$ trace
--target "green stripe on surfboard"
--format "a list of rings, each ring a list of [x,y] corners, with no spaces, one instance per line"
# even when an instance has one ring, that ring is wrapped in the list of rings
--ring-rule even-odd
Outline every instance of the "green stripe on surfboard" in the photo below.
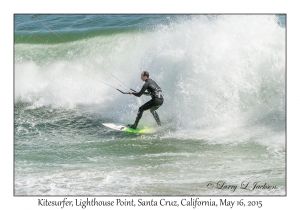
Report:
[[[153,129],[151,128],[141,128],[133,129],[121,124],[107,123],[101,123],[105,126],[112,129],[128,133],[152,133],[153,131]]]

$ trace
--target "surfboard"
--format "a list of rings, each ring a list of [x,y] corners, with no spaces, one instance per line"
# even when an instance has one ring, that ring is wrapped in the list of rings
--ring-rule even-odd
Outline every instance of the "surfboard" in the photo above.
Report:
[[[153,129],[149,128],[142,127],[142,128],[133,129],[127,126],[121,124],[107,123],[101,123],[105,126],[112,129],[128,133],[152,133],[153,131]]]

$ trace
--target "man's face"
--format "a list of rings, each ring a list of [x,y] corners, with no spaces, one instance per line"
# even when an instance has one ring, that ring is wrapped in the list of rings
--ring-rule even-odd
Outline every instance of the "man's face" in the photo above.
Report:
[[[144,72],[142,72],[141,75],[141,80],[144,81],[147,79],[147,78],[148,77],[143,75]]]

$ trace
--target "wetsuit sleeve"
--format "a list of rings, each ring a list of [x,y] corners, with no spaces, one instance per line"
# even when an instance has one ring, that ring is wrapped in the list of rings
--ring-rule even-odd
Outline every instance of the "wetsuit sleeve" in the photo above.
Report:
[[[132,94],[138,97],[140,97],[146,90],[148,86],[148,83],[145,83],[142,88],[139,92],[133,92]]]
[[[142,94],[148,96],[152,96],[152,94],[150,92],[146,91]]]

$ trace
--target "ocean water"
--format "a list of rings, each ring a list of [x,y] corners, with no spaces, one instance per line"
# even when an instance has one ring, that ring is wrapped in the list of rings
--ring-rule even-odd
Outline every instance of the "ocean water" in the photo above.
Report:
[[[157,195],[286,195],[286,190],[286,46],[285,15],[93,15],[73,15],[15,14],[14,20],[14,195],[23,195]],[[139,107],[150,99],[145,96],[139,98],[129,95],[124,95],[113,88],[129,91],[128,87],[139,90],[144,83],[139,79],[141,71],[149,71],[150,77],[156,81],[163,90],[165,102],[157,111],[162,121],[162,127],[158,127],[150,112],[145,111],[139,125],[153,128],[155,132],[146,134],[131,134],[115,131],[105,127],[101,123],[133,123]]]

